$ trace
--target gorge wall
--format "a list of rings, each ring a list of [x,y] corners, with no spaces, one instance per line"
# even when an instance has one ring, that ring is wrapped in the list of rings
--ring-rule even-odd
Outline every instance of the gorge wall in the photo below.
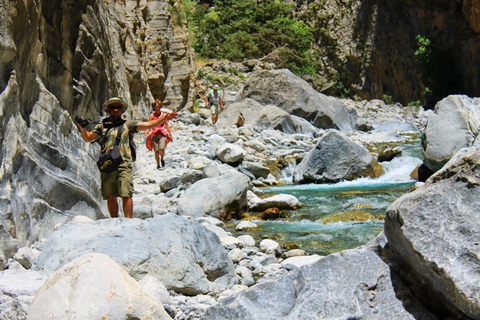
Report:
[[[379,0],[349,1],[318,0],[314,1],[297,1],[299,16],[310,21],[310,25],[315,32],[319,53],[323,81],[313,84],[326,94],[343,94],[342,90],[348,89],[361,98],[367,99],[389,97],[404,104],[414,101],[421,100],[425,87],[437,86],[436,91],[441,95],[432,97],[433,101],[426,101],[431,105],[442,98],[442,90],[452,90],[447,93],[464,93],[471,96],[480,96],[480,2],[476,0],[417,1],[405,0]],[[417,48],[417,35],[430,39],[433,58],[429,66],[422,66],[414,59]],[[427,77],[441,79],[434,84],[428,82]]]
[[[102,103],[112,96],[122,96],[129,104],[128,116],[146,120],[151,109],[149,104],[156,98],[161,98],[171,109],[179,109],[188,104],[193,72],[192,50],[188,47],[186,33],[173,26],[170,1],[66,0],[0,0],[0,139],[3,143],[0,147],[0,240],[15,239],[23,244],[42,238],[58,224],[71,218],[71,212],[80,209],[93,218],[105,216],[106,210],[99,193],[99,178],[95,163],[98,145],[84,143],[72,119],[74,115],[82,115],[95,120],[100,119],[103,112]]]

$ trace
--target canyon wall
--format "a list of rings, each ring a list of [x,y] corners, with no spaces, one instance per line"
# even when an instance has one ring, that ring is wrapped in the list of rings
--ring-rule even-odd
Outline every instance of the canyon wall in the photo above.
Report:
[[[0,241],[14,239],[22,245],[43,238],[58,224],[70,220],[78,211],[97,219],[106,216],[106,207],[99,194],[99,175],[95,163],[99,150],[98,145],[84,143],[72,119],[74,115],[83,115],[97,122],[103,115],[102,103],[113,95],[123,97],[130,105],[126,116],[146,120],[151,109],[150,104],[155,98],[161,98],[171,109],[180,109],[188,104],[194,66],[186,34],[180,29],[174,27],[169,1],[67,0],[0,0],[0,139],[3,143],[0,147]]]
[[[382,98],[389,98],[404,104],[422,99],[422,95],[427,87],[436,91],[429,101],[425,101],[431,106],[446,95],[443,90],[452,90],[447,93],[462,93],[472,96],[480,96],[480,2],[476,0],[417,1],[405,0],[373,0],[351,1],[316,0],[314,1],[297,1],[299,16],[307,20],[314,31],[319,59],[321,80],[313,85],[326,94],[344,94],[345,89],[363,99]],[[430,63],[424,66],[417,62],[415,52],[418,48],[416,39],[418,35],[430,39],[432,55]]]

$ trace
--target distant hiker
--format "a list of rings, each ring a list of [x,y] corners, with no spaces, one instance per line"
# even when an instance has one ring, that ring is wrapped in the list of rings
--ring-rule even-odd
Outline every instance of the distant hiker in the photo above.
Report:
[[[130,147],[130,135],[136,132],[153,128],[167,121],[177,117],[177,113],[173,112],[166,115],[160,119],[143,122],[124,120],[120,117],[128,107],[126,102],[119,98],[115,97],[110,99],[104,103],[103,108],[109,115],[91,131],[86,130],[87,124],[84,119],[80,117],[76,118],[82,137],[85,142],[91,142],[100,139],[102,155],[97,164],[101,172],[101,191],[103,199],[107,201],[108,209],[111,217],[118,217],[118,206],[117,197],[121,197],[123,206],[123,210],[125,217],[132,218],[133,206],[132,196],[134,191],[133,184],[133,170],[132,153]]]
[[[216,84],[207,94],[205,97],[205,106],[207,109],[210,105],[212,123],[215,124],[218,120],[218,115],[220,114],[221,110],[224,110],[223,103],[223,101],[220,95],[219,88],[220,87]]]
[[[153,149],[155,153],[155,157],[157,164],[157,169],[161,168],[160,167],[160,160],[161,162],[161,166],[165,168],[165,163],[164,159],[165,153],[165,149],[168,143],[173,140],[172,134],[167,120],[165,122],[159,125],[151,130],[147,129],[145,133],[145,141],[147,149],[151,151]],[[149,120],[163,119],[166,115],[166,109],[162,109],[162,103],[158,98],[152,104],[154,112],[149,116]]]

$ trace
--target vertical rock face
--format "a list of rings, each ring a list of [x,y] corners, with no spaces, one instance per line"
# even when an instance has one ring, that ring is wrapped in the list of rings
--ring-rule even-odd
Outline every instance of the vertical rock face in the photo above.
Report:
[[[449,0],[438,3],[427,0],[416,1],[408,0],[376,1],[349,1],[317,0],[315,1],[297,1],[299,8],[298,14],[310,21],[310,25],[315,31],[324,81],[315,85],[324,92],[340,94],[338,85],[350,85],[350,89],[361,97],[370,99],[381,97],[385,94],[404,104],[419,99],[428,83],[424,83],[422,66],[416,63],[417,35],[428,38],[435,44],[434,53],[440,55],[442,62],[425,71],[432,77],[444,77],[450,87],[455,86],[460,91],[448,93],[464,93],[471,96],[480,96],[480,90],[480,4],[478,0]]]
[[[23,0],[19,1],[0,1],[0,109],[0,208],[2,227],[11,235],[24,243],[45,237],[58,224],[68,220],[74,215],[81,214],[96,218],[105,217],[106,211],[99,194],[99,176],[95,163],[98,146],[84,143],[72,119],[74,115],[83,115],[97,121],[102,117],[102,103],[111,96],[121,96],[130,104],[126,116],[140,119],[148,117],[151,102],[155,97],[171,102],[171,108],[178,109],[185,105],[190,89],[190,81],[193,65],[185,34],[173,27],[168,1],[66,0]]]
[[[178,110],[190,103],[188,99],[192,86],[194,65],[192,51],[188,43],[187,35],[181,28],[173,26],[174,18],[171,13],[169,1],[135,1],[125,1],[125,12],[128,23],[127,30],[131,31],[131,37],[125,46],[128,51],[126,59],[127,72],[131,94],[139,99],[143,97],[145,92],[149,93],[155,98],[163,100],[171,109]]]

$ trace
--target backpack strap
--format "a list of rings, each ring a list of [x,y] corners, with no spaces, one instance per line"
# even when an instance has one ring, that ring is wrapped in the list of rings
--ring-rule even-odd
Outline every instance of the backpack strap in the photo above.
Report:
[[[124,128],[122,127],[124,126],[123,124],[117,127],[109,127],[107,130],[107,131],[103,137],[102,145],[102,150],[103,150],[106,138],[108,133],[110,129],[114,128],[118,128],[118,132],[116,138],[115,143],[114,145],[118,146],[120,142],[122,133],[123,133]]]
[[[118,146],[121,139],[121,135],[122,135],[124,129],[124,127],[123,123],[121,126],[117,127],[118,128],[118,132],[116,137],[115,144],[116,145]]]

